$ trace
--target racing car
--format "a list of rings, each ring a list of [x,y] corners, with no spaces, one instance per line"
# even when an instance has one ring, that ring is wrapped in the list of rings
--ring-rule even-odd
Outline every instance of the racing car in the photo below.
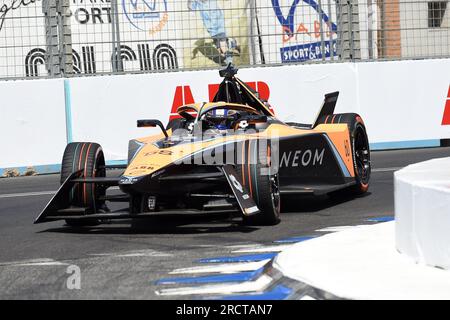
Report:
[[[165,213],[202,213],[207,214],[227,212],[241,214],[243,223],[251,225],[274,225],[280,221],[280,204],[285,195],[291,196],[332,194],[338,191],[358,195],[368,191],[371,170],[370,151],[365,125],[361,117],[354,113],[334,113],[339,91],[325,94],[324,100],[313,123],[308,124],[284,122],[276,117],[270,104],[259,96],[258,92],[237,77],[237,70],[231,64],[219,72],[223,79],[212,101],[180,106],[177,110],[177,117],[164,126],[161,121],[154,119],[137,120],[137,127],[159,127],[161,133],[129,141],[127,164],[122,166],[107,166],[101,145],[93,142],[75,142],[67,144],[62,161],[60,188],[36,219],[35,223],[63,220],[70,226],[95,225],[111,219],[137,219]],[[111,210],[108,206],[112,202],[125,202],[126,209]],[[122,169],[121,174],[113,177],[106,175],[106,169]],[[106,190],[112,187],[120,189],[120,193],[112,194]]]

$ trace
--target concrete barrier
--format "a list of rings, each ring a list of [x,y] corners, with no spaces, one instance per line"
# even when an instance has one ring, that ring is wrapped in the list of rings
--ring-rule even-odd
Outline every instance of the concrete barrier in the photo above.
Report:
[[[395,195],[396,237],[396,246],[399,251],[414,259],[415,262],[450,270],[450,158],[435,159],[411,165],[394,173]]]

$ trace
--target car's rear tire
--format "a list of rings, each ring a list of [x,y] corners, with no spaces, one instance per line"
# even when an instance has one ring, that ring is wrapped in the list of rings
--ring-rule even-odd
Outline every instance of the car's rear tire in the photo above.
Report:
[[[105,177],[106,173],[105,168],[105,158],[101,147],[98,143],[84,142],[76,142],[67,144],[63,157],[61,171],[61,184],[65,181],[69,175],[76,171],[83,170],[82,177],[86,178],[93,177]],[[88,212],[95,212],[104,206],[104,201],[99,200],[99,197],[105,195],[106,190],[103,188],[94,184],[75,184],[71,191],[67,200],[71,206],[88,208]],[[95,225],[99,223],[99,219],[65,219],[66,223],[71,226],[78,226]]]
[[[260,213],[248,216],[243,215],[243,223],[250,225],[274,225],[280,222],[280,202],[279,181],[277,173],[270,172],[271,158],[271,150],[270,145],[260,147],[257,140],[249,140],[244,143],[242,155],[242,160],[236,166],[236,171],[241,178],[244,186],[246,187],[259,209]]]
[[[353,140],[353,152],[355,172],[355,177],[357,184],[353,188],[354,192],[358,194],[362,194],[368,191],[371,171],[370,156],[370,150],[368,146],[367,135],[366,136],[364,125],[357,124],[357,127],[355,131],[355,137]]]
[[[345,113],[341,114],[336,114],[328,117],[328,121],[323,123],[331,123],[335,124],[342,123],[346,123],[348,126],[350,134],[350,140],[352,152],[356,184],[348,189],[352,194],[360,195],[368,191],[371,171],[370,150],[368,138],[364,123],[361,117],[355,113]]]

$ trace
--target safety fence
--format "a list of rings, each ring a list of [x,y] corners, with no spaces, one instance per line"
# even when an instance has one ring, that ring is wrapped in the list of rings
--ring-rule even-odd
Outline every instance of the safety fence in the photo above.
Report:
[[[159,72],[169,70],[188,70],[211,69],[230,62],[240,66],[274,65],[291,63],[336,62],[387,59],[435,58],[450,56],[450,16],[447,1],[401,0],[177,0],[0,0],[0,78],[70,77],[79,75]]]

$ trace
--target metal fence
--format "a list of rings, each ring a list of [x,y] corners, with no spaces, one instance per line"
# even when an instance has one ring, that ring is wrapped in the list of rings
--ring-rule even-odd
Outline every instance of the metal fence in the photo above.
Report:
[[[216,68],[231,61],[240,66],[271,65],[294,63],[335,62],[365,60],[450,57],[450,11],[447,1],[401,0],[176,0],[0,0],[0,79],[73,76],[92,74],[108,74]]]

